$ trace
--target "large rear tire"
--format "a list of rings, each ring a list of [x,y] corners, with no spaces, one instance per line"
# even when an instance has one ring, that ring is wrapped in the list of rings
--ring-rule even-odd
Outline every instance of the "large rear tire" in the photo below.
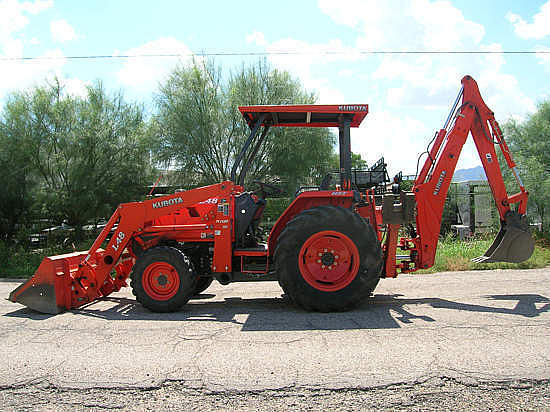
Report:
[[[188,260],[179,249],[163,246],[151,248],[138,257],[131,275],[131,283],[132,291],[138,301],[145,307],[154,312],[173,312],[179,310],[191,297],[195,292],[198,277],[194,276]]]
[[[304,309],[324,312],[349,310],[368,298],[378,283],[383,261],[380,244],[373,227],[356,213],[348,209],[334,206],[321,206],[303,211],[291,220],[280,235],[274,255],[275,267],[280,285],[293,302]]]

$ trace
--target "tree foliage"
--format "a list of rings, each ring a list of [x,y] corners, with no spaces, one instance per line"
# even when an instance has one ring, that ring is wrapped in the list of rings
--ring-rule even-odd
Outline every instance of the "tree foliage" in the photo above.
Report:
[[[524,184],[529,193],[528,205],[531,212],[535,212],[541,220],[544,231],[550,231],[550,100],[539,104],[537,111],[522,123],[512,120],[508,121],[504,126],[507,142],[513,155]],[[507,178],[510,188],[516,180],[508,173]]]
[[[13,104],[6,107],[4,115],[6,122],[0,122],[0,170],[2,170],[2,194],[0,198],[0,240],[9,240],[15,235],[18,222],[29,218],[35,195],[36,182],[34,170],[30,167],[30,157],[27,151],[21,150],[24,144],[23,135],[19,129],[19,125],[14,120],[16,113],[20,108]]]
[[[161,85],[157,100],[158,113],[153,122],[153,134],[157,140],[156,152],[159,160],[180,171],[186,182],[197,185],[213,183],[229,179],[231,169],[243,144],[250,132],[237,107],[243,105],[294,104],[310,104],[315,102],[315,96],[305,91],[298,82],[286,72],[273,69],[263,60],[252,66],[245,66],[223,78],[221,69],[209,61],[195,61],[192,65],[176,67],[165,83]],[[245,181],[279,179],[287,183],[289,190],[300,182],[319,178],[329,167],[335,136],[325,129],[273,128],[251,164]]]
[[[354,170],[364,170],[368,169],[367,161],[363,159],[360,153],[356,153],[352,152],[351,155],[351,168]],[[335,171],[339,170],[340,166],[340,160],[339,153],[332,153],[330,161],[330,170]]]
[[[87,88],[87,95],[83,98],[65,94],[61,83],[57,79],[53,83],[11,95],[5,107],[2,118],[2,137],[7,144],[1,146],[11,151],[12,155],[23,159],[27,174],[26,183],[34,177],[36,184],[33,191],[19,195],[25,206],[34,201],[39,209],[39,213],[59,222],[65,220],[78,231],[83,224],[102,216],[109,216],[118,203],[130,200],[143,194],[150,168],[149,154],[144,139],[144,125],[142,109],[135,105],[126,103],[120,94],[110,97],[99,82]],[[9,184],[18,185],[14,175]]]

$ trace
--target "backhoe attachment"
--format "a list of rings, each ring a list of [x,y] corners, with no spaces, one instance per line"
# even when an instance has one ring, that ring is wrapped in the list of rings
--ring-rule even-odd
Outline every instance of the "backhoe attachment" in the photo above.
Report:
[[[408,240],[405,244],[413,243],[416,250],[414,268],[423,269],[433,266],[441,225],[442,215],[447,193],[462,149],[469,135],[473,138],[480,160],[485,172],[500,218],[501,228],[494,242],[484,255],[472,260],[479,263],[504,262],[518,263],[527,260],[533,253],[534,243],[529,230],[526,214],[528,194],[522,182],[517,169],[494,114],[487,106],[481,97],[476,81],[470,76],[465,76],[462,80],[462,86],[443,128],[436,134],[425,163],[415,182],[413,189],[417,204],[417,238]],[[495,147],[499,147],[504,161],[512,173],[519,187],[519,192],[509,196]]]

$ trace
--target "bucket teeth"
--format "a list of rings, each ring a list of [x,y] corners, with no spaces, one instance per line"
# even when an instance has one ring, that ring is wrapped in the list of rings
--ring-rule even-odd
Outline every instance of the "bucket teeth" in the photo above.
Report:
[[[529,230],[526,216],[523,216],[514,211],[509,211],[506,215],[499,232],[493,243],[484,255],[471,260],[476,263],[485,263],[502,262],[519,263],[529,259],[534,250],[534,241]]]

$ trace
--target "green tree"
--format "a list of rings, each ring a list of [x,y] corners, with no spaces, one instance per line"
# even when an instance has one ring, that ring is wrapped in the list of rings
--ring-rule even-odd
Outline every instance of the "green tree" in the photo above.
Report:
[[[352,152],[351,155],[351,168],[355,170],[364,170],[368,169],[368,165],[366,161],[362,157],[360,153],[356,153]],[[332,153],[330,161],[330,165],[331,171],[338,171],[340,166],[340,160],[339,153]]]
[[[28,222],[32,217],[32,208],[36,192],[36,177],[30,164],[29,153],[24,150],[24,135],[17,124],[12,121],[19,116],[18,112],[25,110],[25,106],[9,100],[0,119],[0,170],[2,170],[2,194],[0,198],[0,240],[11,241],[17,230],[17,226]]]
[[[510,120],[504,126],[505,136],[524,184],[529,193],[528,208],[540,217],[544,231],[550,231],[550,109],[550,100],[539,104],[537,111],[528,117],[527,121],[521,122]],[[512,191],[517,191],[517,185],[511,173],[507,172],[505,176],[508,184]]]
[[[11,136],[12,143],[20,142],[28,166],[32,167],[39,179],[40,188],[38,199],[43,217],[48,216],[58,222],[66,220],[68,224],[75,227],[79,236],[82,225],[92,220],[109,216],[118,203],[130,200],[143,194],[149,179],[150,164],[149,155],[144,137],[144,124],[142,110],[139,106],[126,103],[121,94],[109,97],[100,82],[88,87],[86,97],[82,98],[66,94],[60,81],[56,80],[50,84],[12,95],[8,101],[4,113],[3,128],[6,135]]]
[[[174,70],[166,82],[161,85],[157,101],[158,113],[153,122],[153,133],[157,139],[157,154],[159,160],[180,171],[186,182],[192,185],[213,183],[229,179],[231,169],[245,140],[250,132],[238,110],[238,106],[264,104],[310,104],[315,102],[315,95],[304,90],[299,83],[286,72],[271,68],[264,60],[250,66],[243,66],[223,79],[221,69],[206,61],[196,61],[188,66],[181,66]],[[299,183],[319,178],[329,167],[334,144],[334,135],[326,129],[284,128],[274,128],[251,163],[246,181],[278,179],[285,181],[290,191]]]

